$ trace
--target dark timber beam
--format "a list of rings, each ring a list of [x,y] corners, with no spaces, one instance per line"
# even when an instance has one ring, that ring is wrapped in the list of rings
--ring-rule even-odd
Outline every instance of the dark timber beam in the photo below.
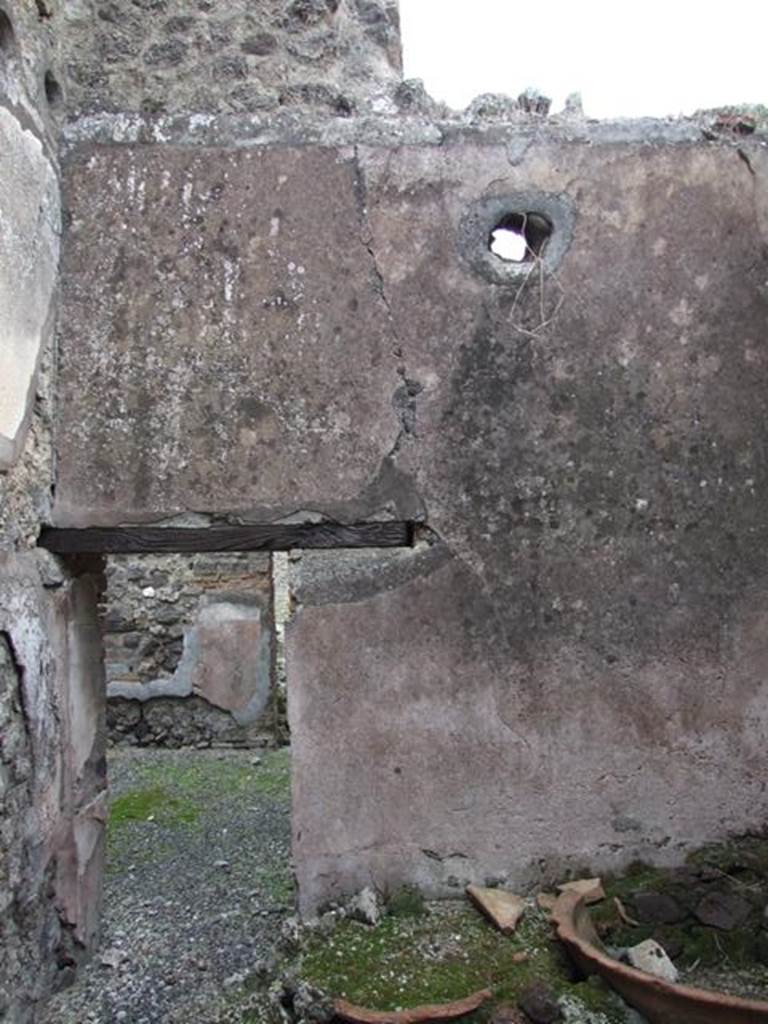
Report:
[[[150,527],[94,527],[79,529],[44,527],[38,542],[41,547],[58,554],[184,553],[238,551],[282,551],[296,548],[317,549],[396,547],[412,545],[412,524],[398,521],[345,525],[335,523],[213,526],[204,528]]]

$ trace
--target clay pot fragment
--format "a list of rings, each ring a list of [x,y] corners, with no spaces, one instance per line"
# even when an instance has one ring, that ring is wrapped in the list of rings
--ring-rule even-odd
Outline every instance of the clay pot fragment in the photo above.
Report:
[[[583,897],[585,904],[590,904],[602,901],[605,897],[605,892],[600,878],[590,878],[571,881],[557,886],[558,892],[575,892]]]
[[[621,995],[627,1003],[644,1015],[651,1024],[761,1024],[768,1024],[768,1002],[746,999],[665,981],[614,960],[603,951],[583,899],[577,892],[566,892],[559,897],[550,917],[557,936],[576,965],[586,975],[597,974]]]
[[[377,1011],[358,1006],[341,999],[335,1000],[333,1005],[337,1016],[350,1024],[419,1024],[425,1022],[451,1020],[472,1012],[477,1009],[492,996],[491,990],[485,989],[476,992],[460,1000],[443,1004],[431,1004],[400,1011]]]
[[[510,934],[514,932],[525,909],[525,901],[519,896],[506,890],[469,885],[466,890],[468,896],[483,914],[503,933]]]

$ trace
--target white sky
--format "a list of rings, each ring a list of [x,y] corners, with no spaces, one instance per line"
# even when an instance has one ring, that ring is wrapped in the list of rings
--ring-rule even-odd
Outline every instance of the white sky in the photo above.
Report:
[[[674,115],[711,107],[743,103],[768,103],[768,0],[731,0],[724,4],[696,0],[519,0],[400,0],[406,77],[422,78],[432,96],[460,110],[482,92],[503,92],[515,96],[531,85],[553,99],[552,111],[561,110],[568,93],[580,91],[586,115],[597,118]]]

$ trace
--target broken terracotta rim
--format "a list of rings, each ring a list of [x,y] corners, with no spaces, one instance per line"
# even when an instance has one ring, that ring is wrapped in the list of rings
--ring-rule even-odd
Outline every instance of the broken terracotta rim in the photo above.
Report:
[[[421,1024],[419,1022],[452,1020],[472,1012],[477,1009],[493,995],[490,989],[483,989],[457,1001],[441,1004],[430,1004],[399,1011],[378,1011],[358,1006],[341,999],[335,1000],[333,1006],[337,1017],[352,1024]]]
[[[551,913],[551,919],[558,937],[579,969],[588,975],[597,974],[621,995],[625,1001],[646,1016],[651,1024],[768,1024],[768,1002],[737,997],[666,981],[619,962],[606,954],[599,946],[599,940],[582,897],[575,893],[564,893],[557,900]]]

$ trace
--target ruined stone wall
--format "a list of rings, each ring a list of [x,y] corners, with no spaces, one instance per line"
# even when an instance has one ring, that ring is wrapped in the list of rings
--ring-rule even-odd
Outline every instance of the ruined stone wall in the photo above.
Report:
[[[105,826],[105,684],[97,612],[104,566],[98,558],[63,561],[35,549],[41,524],[55,522],[60,463],[51,446],[51,418],[61,416],[69,398],[53,384],[61,376],[63,348],[51,345],[57,316],[59,240],[63,227],[76,234],[81,214],[61,198],[59,132],[66,117],[70,137],[100,131],[103,123],[123,124],[130,135],[132,118],[149,123],[160,110],[190,126],[205,126],[212,112],[274,114],[347,122],[355,112],[389,105],[400,62],[395,5],[388,0],[184,4],[164,1],[112,3],[47,0],[0,0],[0,667],[1,763],[0,899],[3,958],[0,967],[0,1014],[12,1024],[30,1024],[49,990],[71,981],[78,962],[97,941]],[[258,726],[269,696],[262,685],[273,659],[270,600],[260,585],[233,593],[223,588],[201,601],[167,690],[150,696],[169,733],[175,727],[166,712],[179,697],[208,710],[201,736],[209,743],[211,705],[242,733]],[[112,381],[123,359],[104,348],[103,379]],[[232,665],[232,650],[250,650],[250,665]],[[98,289],[101,294],[120,292],[117,278]],[[210,407],[208,429],[227,412]],[[113,683],[117,686],[152,687],[158,681]],[[62,339],[68,313],[59,318]]]
[[[380,6],[308,4],[239,8],[237,24],[222,29],[223,6],[183,11],[160,0],[153,4],[70,8],[62,52],[72,80],[63,91],[71,110],[89,114],[67,125],[64,164],[69,217],[63,264],[53,520],[60,526],[406,520],[417,526],[415,547],[395,552],[305,554],[290,566],[293,615],[287,631],[289,706],[294,746],[294,850],[303,911],[360,885],[413,882],[436,894],[491,875],[519,886],[544,881],[577,864],[615,870],[636,857],[672,862],[706,839],[765,825],[768,542],[766,275],[768,161],[763,139],[696,122],[589,125],[575,115],[543,120],[544,105],[483,98],[463,117],[441,118],[415,85],[380,93],[397,61],[377,39]],[[489,237],[508,218],[549,224],[552,237],[536,257],[514,266],[491,253]],[[240,629],[261,636],[261,619],[216,604],[198,626],[224,645]],[[201,684],[192,660],[173,682],[185,696]]]
[[[768,612],[767,480],[760,456],[766,445],[766,158],[761,139],[718,135],[694,122],[605,125],[513,113],[430,122],[419,104],[398,118],[304,120],[305,132],[240,119],[134,121],[107,120],[70,134],[66,170],[73,219],[65,259],[56,520],[62,525],[164,522],[191,515],[212,523],[399,518],[419,524],[417,547],[396,554],[306,554],[292,566],[294,609],[287,631],[288,699],[294,757],[294,851],[303,910],[372,881],[385,888],[409,880],[436,894],[493,875],[519,886],[547,880],[578,864],[616,870],[636,857],[672,862],[708,838],[763,825],[766,718],[763,628]],[[534,213],[548,220],[553,233],[541,259],[514,266],[491,253],[488,238],[501,221]]]
[[[268,555],[235,553],[159,556],[113,556],[108,560],[102,619],[109,700],[107,718],[111,742],[163,746],[260,745],[275,740],[278,722],[272,681],[274,640],[272,626],[270,560]],[[253,646],[250,632],[243,632],[243,644],[226,650],[222,672],[230,671],[234,690],[238,676],[251,673],[237,699],[243,708],[258,694],[255,706],[245,721],[237,721],[230,709],[206,698],[204,678],[187,696],[178,696],[180,676],[193,671],[185,665],[199,632],[205,610],[215,606],[248,609],[265,630]],[[258,649],[261,642],[266,647],[266,656]]]
[[[370,107],[378,94],[398,79],[401,60],[397,9],[395,0],[230,0],[226,4],[205,0],[75,0],[66,5],[61,57],[67,77],[67,104],[74,112],[264,112],[283,107],[310,106],[347,116],[359,105]]]
[[[51,442],[53,349],[61,211],[57,141],[63,105],[56,53],[61,11],[48,0],[0,2],[0,950],[0,1016],[10,1024],[28,1024],[50,990],[71,980],[74,966],[95,941],[98,923],[104,805],[103,684],[96,619],[98,565],[67,566],[35,548],[40,523],[49,519],[54,478]]]

